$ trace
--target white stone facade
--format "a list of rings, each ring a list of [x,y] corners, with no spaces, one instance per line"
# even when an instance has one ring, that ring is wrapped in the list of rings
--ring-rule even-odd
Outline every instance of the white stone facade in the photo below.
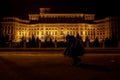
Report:
[[[19,42],[23,36],[27,41],[32,37],[33,34],[37,39],[37,37],[42,41],[44,41],[46,36],[48,36],[52,37],[53,40],[61,41],[65,41],[65,37],[67,34],[76,36],[76,35],[78,32],[81,37],[82,35],[82,38],[84,41],[87,35],[92,42],[97,36],[100,41],[105,39],[106,38],[111,36],[111,32],[110,25],[111,27],[110,23],[111,23],[108,17],[104,19],[99,20],[95,20],[95,14],[86,14],[80,13],[60,14],[44,13],[43,7],[42,12],[43,13],[37,14],[29,14],[29,19],[27,20],[20,19],[16,17],[7,17],[3,18],[2,25],[2,32],[5,34],[9,35],[9,38],[14,42]],[[48,20],[52,21],[53,18],[55,20],[53,21],[57,21],[59,22],[48,22],[41,21],[39,20],[41,17],[41,20],[44,19]],[[74,19],[77,19],[78,22],[75,22]],[[80,22],[78,21],[82,19],[84,21]],[[50,9],[48,8],[47,10],[49,11]],[[64,22],[61,22],[58,21],[61,21],[63,21]],[[50,19],[45,19],[48,18]],[[88,21],[90,22],[85,22]],[[69,19],[70,17],[70,21]],[[67,23],[67,19],[68,21]],[[72,21],[73,19],[73,23]],[[31,23],[32,22],[34,23]]]

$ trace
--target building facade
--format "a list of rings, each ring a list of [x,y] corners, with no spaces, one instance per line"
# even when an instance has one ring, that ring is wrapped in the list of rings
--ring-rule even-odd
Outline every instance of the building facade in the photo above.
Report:
[[[29,19],[27,20],[20,19],[16,17],[4,17],[1,22],[2,26],[1,25],[2,33],[5,35],[9,35],[9,39],[13,41],[14,42],[20,42],[21,38],[23,37],[28,41],[33,36],[35,36],[35,38],[39,38],[42,41],[44,41],[46,37],[49,37],[53,39],[54,40],[61,41],[65,41],[65,38],[67,34],[76,36],[76,34],[78,34],[82,37],[83,41],[84,41],[87,36],[91,41],[94,41],[96,37],[100,40],[99,41],[106,39],[104,38],[109,38],[113,33],[113,32],[117,33],[117,36],[119,36],[119,32],[117,29],[113,29],[114,27],[112,26],[116,24],[116,22],[112,20],[114,19],[110,17],[103,18],[105,19],[96,20],[95,18],[95,14],[91,14],[75,13],[58,14],[54,13],[50,13],[50,8],[40,8],[40,13],[38,14],[30,14],[28,15]]]

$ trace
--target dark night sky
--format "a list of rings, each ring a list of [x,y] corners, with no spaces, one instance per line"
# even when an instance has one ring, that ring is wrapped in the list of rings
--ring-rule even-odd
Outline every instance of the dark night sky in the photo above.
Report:
[[[97,17],[101,18],[105,16],[114,15],[119,15],[119,5],[120,5],[117,0],[116,3],[115,0],[114,1],[113,3],[113,1],[109,1],[103,2],[106,0],[3,0],[3,1],[1,0],[0,3],[1,13],[0,11],[1,17],[6,16],[17,16],[21,18],[28,18],[28,14],[31,13],[39,13],[39,8],[42,7],[50,7],[52,8],[52,12],[60,13],[61,12],[65,12],[65,13],[69,12],[74,13],[72,12],[88,13],[94,13],[98,16]]]

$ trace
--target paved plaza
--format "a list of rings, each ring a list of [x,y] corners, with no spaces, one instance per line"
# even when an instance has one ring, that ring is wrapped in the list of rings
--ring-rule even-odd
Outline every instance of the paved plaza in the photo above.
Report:
[[[82,57],[82,63],[77,66],[73,66],[71,65],[72,61],[69,57],[64,56],[63,53],[59,52],[56,52],[50,53],[46,51],[47,52],[1,52],[0,55],[0,80],[120,80],[120,54],[118,53],[114,53],[106,54],[102,53],[97,54],[97,53],[86,54]]]

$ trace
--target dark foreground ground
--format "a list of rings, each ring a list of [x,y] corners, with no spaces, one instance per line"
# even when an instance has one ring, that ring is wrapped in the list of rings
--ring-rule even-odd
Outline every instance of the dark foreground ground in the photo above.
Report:
[[[49,52],[47,51],[54,53],[52,52],[56,52],[56,51],[61,53],[62,52],[63,53],[64,52],[66,48],[0,48],[0,53],[3,52],[16,52],[14,51],[19,52],[19,51],[22,52],[47,52],[45,51]],[[112,53],[120,53],[120,47],[117,48],[113,47],[109,47],[107,48],[85,48],[85,53],[108,53],[109,55],[110,51]]]
[[[54,52],[49,53],[49,51],[43,52],[19,52],[15,51],[17,52],[1,52],[0,55],[0,80],[120,80],[120,54],[118,53],[112,53],[108,54],[102,53],[96,54],[98,53],[85,54],[82,58],[82,63],[77,66],[73,66],[71,65],[72,61],[69,57],[64,56],[63,53],[59,52]]]

